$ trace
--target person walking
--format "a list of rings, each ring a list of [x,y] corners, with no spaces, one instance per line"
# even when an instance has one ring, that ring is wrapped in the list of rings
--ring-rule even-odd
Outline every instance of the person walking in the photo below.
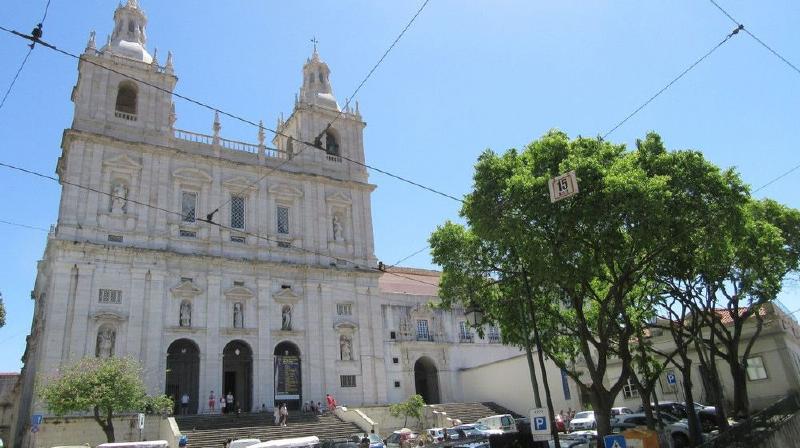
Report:
[[[274,417],[274,425],[277,426],[281,423],[280,420],[281,420],[280,411],[280,406],[274,406],[274,413],[273,411]]]

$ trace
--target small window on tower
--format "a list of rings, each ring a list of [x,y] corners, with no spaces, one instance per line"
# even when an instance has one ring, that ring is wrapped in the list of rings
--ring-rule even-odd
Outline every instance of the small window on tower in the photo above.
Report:
[[[115,110],[126,114],[135,115],[137,114],[137,98],[138,90],[137,85],[130,81],[124,81],[119,84],[118,89],[115,107]]]
[[[322,72],[319,72],[318,74],[318,78],[321,83],[324,82],[324,77]]]
[[[340,154],[339,145],[336,138],[335,134],[329,129],[326,133],[326,152],[331,155],[339,156]]]

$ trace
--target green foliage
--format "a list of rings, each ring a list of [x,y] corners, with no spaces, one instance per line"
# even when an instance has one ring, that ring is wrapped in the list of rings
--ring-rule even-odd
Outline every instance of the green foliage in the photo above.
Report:
[[[1,328],[5,325],[6,321],[6,312],[2,296],[0,294],[0,328]]]
[[[420,394],[414,394],[405,401],[403,402],[390,405],[389,410],[391,416],[398,417],[404,417],[405,421],[404,426],[406,426],[409,417],[416,419],[418,423],[421,422],[423,408],[425,404],[424,400]]]
[[[108,436],[109,442],[113,441],[113,425],[111,419],[115,413],[144,411],[149,405],[156,413],[171,407],[171,399],[165,396],[148,397],[141,376],[143,371],[137,361],[129,358],[115,358],[84,358],[73,364],[65,366],[54,376],[40,380],[38,395],[44,400],[49,411],[59,416],[81,412],[93,412],[95,419]]]

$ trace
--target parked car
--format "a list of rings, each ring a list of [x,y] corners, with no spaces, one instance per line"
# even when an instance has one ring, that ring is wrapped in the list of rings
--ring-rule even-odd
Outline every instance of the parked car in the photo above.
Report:
[[[712,406],[706,406],[695,402],[694,406],[702,428],[702,432],[708,432],[715,429],[718,429],[716,408]],[[688,418],[687,409],[685,403],[667,401],[669,402],[659,402],[658,409],[661,413],[667,413],[678,419],[684,419]],[[640,407],[639,412],[643,412],[643,407]],[[656,407],[652,404],[654,411]]]
[[[365,433],[356,433],[351,436],[350,440],[360,444],[361,440],[365,437],[368,437],[370,442],[369,448],[385,448],[385,445],[383,441],[380,436],[374,433],[369,434]]]
[[[479,419],[477,422],[482,424],[492,429],[497,429],[501,430],[505,433],[513,433],[517,432],[517,429],[514,417],[509,414],[500,414]]]
[[[168,448],[168,442],[163,440],[159,440],[157,441],[126,442],[119,442],[105,443],[98,445],[98,447],[107,448]]]
[[[246,448],[256,444],[261,443],[261,439],[247,438],[245,439],[238,439],[231,441],[227,448]]]
[[[493,434],[503,434],[503,431],[499,429],[493,429],[483,424],[479,423],[474,423],[472,424],[464,424],[454,427],[455,429],[459,429],[464,431],[468,437],[477,436],[485,436],[487,437]],[[517,420],[518,428],[519,430],[519,424],[520,420]]]
[[[647,418],[645,413],[633,413],[631,414],[621,414],[612,419],[612,424],[625,425],[631,425],[631,427],[640,426],[647,426]],[[660,413],[662,426],[667,426],[680,420],[666,413]],[[653,418],[657,418],[655,413]]]
[[[419,435],[407,428],[404,428],[399,430],[395,431],[388,437],[384,441],[386,448],[400,448],[401,444],[405,444],[407,442],[416,438]]]
[[[444,435],[444,428],[429,428],[424,430],[424,432],[433,443],[437,443],[441,442],[445,440]]]
[[[359,442],[352,439],[329,439],[322,442],[320,448],[359,448]]]
[[[624,414],[633,414],[633,412],[630,408],[624,407],[615,407],[611,409],[611,414],[612,418],[619,415]]]
[[[575,414],[574,418],[570,421],[569,426],[571,432],[573,431],[595,429],[597,425],[594,411],[582,411]]]

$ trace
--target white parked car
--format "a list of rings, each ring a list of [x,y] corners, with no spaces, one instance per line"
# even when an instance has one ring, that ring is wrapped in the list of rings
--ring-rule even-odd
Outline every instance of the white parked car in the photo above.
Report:
[[[229,444],[228,448],[245,448],[261,443],[261,439],[254,439],[250,438],[248,439],[238,439],[234,440]]]
[[[500,429],[493,429],[483,424],[479,423],[475,423],[471,424],[465,424],[459,425],[454,427],[454,429],[460,429],[464,431],[468,437],[475,436],[485,436],[487,437],[493,434],[502,434],[505,432]]]
[[[569,425],[570,431],[588,430],[595,429],[597,425],[594,411],[583,411],[575,414],[575,417],[570,421]]]
[[[502,414],[481,418],[476,423],[482,424],[492,429],[498,429],[503,431],[503,433],[516,433],[517,431],[516,423],[514,417],[509,414]]]

